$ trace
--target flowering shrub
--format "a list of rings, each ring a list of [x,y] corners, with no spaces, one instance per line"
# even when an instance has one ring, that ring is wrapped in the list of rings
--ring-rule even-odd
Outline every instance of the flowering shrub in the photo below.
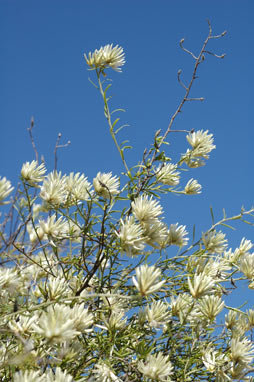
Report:
[[[46,163],[39,163],[38,159],[24,164],[21,169],[21,185],[14,194],[12,185],[4,176],[0,180],[0,205],[10,203],[11,209],[1,221],[0,313],[1,317],[0,381],[28,382],[97,381],[106,382],[147,381],[252,381],[254,347],[251,341],[254,324],[254,309],[245,310],[225,305],[225,295],[242,280],[247,280],[250,289],[254,289],[254,257],[252,241],[243,238],[238,248],[230,249],[223,227],[230,221],[246,220],[254,211],[241,209],[238,215],[229,218],[225,216],[218,222],[213,221],[212,226],[195,241],[191,241],[183,222],[164,222],[160,194],[175,194],[192,195],[201,193],[201,185],[192,176],[186,184],[181,183],[181,169],[190,170],[203,166],[215,148],[213,135],[205,130],[188,131],[186,136],[189,147],[176,164],[172,162],[163,149],[175,119],[187,101],[198,100],[189,96],[198,68],[207,53],[221,57],[206,50],[210,40],[224,35],[214,36],[209,24],[209,33],[197,57],[180,43],[182,49],[193,57],[194,63],[193,74],[188,85],[183,84],[179,71],[178,80],[185,93],[165,132],[157,131],[151,148],[145,150],[141,162],[130,168],[125,157],[125,145],[118,142],[119,118],[114,119],[116,110],[111,111],[109,101],[108,69],[120,72],[126,60],[122,47],[108,45],[84,56],[89,68],[94,71],[97,81],[95,85],[104,102],[104,111],[113,141],[117,148],[124,168],[124,174],[120,177],[112,172],[96,174],[90,183],[85,174],[76,173],[64,174],[56,170],[48,173]],[[170,257],[167,249],[172,246],[176,247],[174,255]],[[218,326],[218,314],[222,322]]]

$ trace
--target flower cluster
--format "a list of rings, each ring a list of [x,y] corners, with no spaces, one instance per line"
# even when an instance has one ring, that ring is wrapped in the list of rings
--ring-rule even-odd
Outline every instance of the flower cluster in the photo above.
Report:
[[[163,205],[172,203],[176,193],[180,198],[201,193],[201,185],[192,176],[182,187],[180,174],[205,164],[215,146],[213,135],[203,130],[188,132],[187,139],[190,147],[174,165],[161,147],[167,135],[157,133],[150,149],[144,151],[142,161],[130,168],[125,157],[126,142],[118,143],[117,119],[113,121],[114,111],[110,109],[108,92],[110,87],[105,85],[105,71],[109,68],[120,71],[125,62],[123,48],[111,44],[89,53],[85,58],[89,68],[96,71],[99,91],[103,99],[105,115],[109,125],[109,130],[126,171],[119,176],[109,172],[97,172],[90,183],[84,173],[54,171],[47,173],[45,164],[37,161],[25,162],[21,168],[20,182],[7,214],[6,207],[2,207],[0,229],[0,382],[120,382],[128,381],[161,382],[209,380],[219,382],[236,381],[251,382],[253,378],[248,375],[253,368],[254,350],[252,335],[254,324],[254,309],[231,298],[232,307],[226,299],[227,294],[233,295],[238,286],[254,289],[254,262],[253,243],[244,237],[235,249],[229,248],[224,226],[254,215],[254,208],[247,212],[242,208],[240,214],[227,218],[226,214],[198,237],[193,228],[193,241],[188,237],[191,227],[175,222],[171,213],[167,225]],[[0,180],[0,205],[7,204],[13,188],[9,180],[2,176]]]

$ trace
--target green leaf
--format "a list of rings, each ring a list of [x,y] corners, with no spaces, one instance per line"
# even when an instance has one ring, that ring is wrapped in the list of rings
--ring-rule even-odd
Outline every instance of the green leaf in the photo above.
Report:
[[[120,119],[121,118],[118,118],[113,122],[112,127],[113,129],[114,127]]]
[[[213,210],[211,206],[210,205],[210,210],[212,221],[213,226],[214,224],[214,220],[215,222],[214,217]]]

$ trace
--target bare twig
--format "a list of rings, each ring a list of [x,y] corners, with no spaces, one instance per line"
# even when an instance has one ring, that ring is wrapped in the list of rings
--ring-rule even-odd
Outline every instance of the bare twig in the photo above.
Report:
[[[57,168],[57,149],[60,148],[68,147],[71,143],[71,141],[69,141],[65,144],[61,145],[59,143],[62,136],[62,135],[63,134],[59,133],[57,138],[55,147],[54,152],[54,169],[56,172]]]
[[[38,153],[34,140],[32,132],[32,130],[34,127],[34,118],[32,115],[30,123],[30,127],[27,129],[29,133],[30,138],[32,146],[35,152],[35,155],[37,163],[38,163]]]
[[[192,86],[194,82],[197,77],[197,70],[200,64],[204,59],[204,55],[206,51],[206,47],[210,39],[223,37],[226,33],[227,32],[223,32],[222,34],[216,36],[212,36],[212,30],[211,25],[209,20],[208,19],[209,32],[207,37],[203,44],[203,45],[198,56],[197,57],[191,52],[184,48],[183,45],[184,39],[180,40],[180,45],[183,50],[189,54],[194,58],[195,58],[195,63],[191,79],[187,88],[185,85],[183,86],[186,90],[186,92],[183,98],[175,112],[171,118],[167,129],[160,143],[159,142],[159,146],[161,146],[170,131],[175,119],[177,115],[181,112],[182,108],[186,101],[193,100],[193,98],[189,98],[189,94],[191,90]],[[178,71],[178,80],[180,83],[179,79],[179,75],[182,73]],[[215,55],[217,57],[222,58],[226,55],[219,56]],[[194,99],[196,100],[203,100],[203,98],[198,98],[198,99]],[[154,154],[152,162],[154,159],[155,155],[156,154]]]
[[[205,50],[210,39],[223,37],[226,33],[225,31],[219,35],[212,36],[212,30],[211,25],[209,20],[207,20],[209,29],[209,33],[202,46],[198,56],[195,55],[190,51],[183,47],[184,39],[180,40],[180,46],[183,51],[189,54],[194,58],[195,62],[191,78],[187,87],[181,79],[182,69],[178,70],[177,76],[179,84],[185,89],[185,94],[171,118],[166,131],[158,142],[155,135],[156,147],[154,143],[154,150],[144,151],[143,160],[140,165],[141,168],[144,164],[147,168],[147,173],[144,178],[139,180],[138,188],[136,192],[135,197],[137,197],[147,183],[150,178],[150,170],[154,162],[160,148],[163,143],[164,143],[169,132],[173,132],[172,127],[176,117],[181,112],[183,107],[186,102],[193,101],[204,101],[204,97],[194,98],[189,96],[191,90],[194,82],[197,78],[197,71],[200,64],[204,61],[205,57],[205,53],[211,54],[218,58],[223,58],[225,55],[220,56]],[[149,167],[147,166],[146,161],[148,157],[153,151],[152,159],[149,162]],[[173,130],[178,131],[180,130]]]
[[[217,58],[220,58],[221,59],[225,57],[226,55],[227,54],[218,55],[210,51],[205,50],[204,53],[210,54],[211,55]]]
[[[183,47],[183,44],[185,40],[184,38],[180,40],[180,43],[179,43],[182,50],[189,54],[196,60],[199,58],[197,57],[190,51]]]
[[[186,98],[185,102],[186,101],[203,101],[206,99],[203,97],[199,97],[201,98]]]
[[[179,68],[177,75],[179,84],[186,90],[187,90],[187,86],[182,82],[180,77],[182,72],[181,68],[180,70]]]

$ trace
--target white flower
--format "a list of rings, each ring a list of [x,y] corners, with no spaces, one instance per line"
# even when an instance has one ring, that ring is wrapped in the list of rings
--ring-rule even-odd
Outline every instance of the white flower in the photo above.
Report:
[[[39,165],[37,161],[33,160],[32,162],[27,162],[22,166],[21,173],[22,176],[25,181],[32,186],[36,186],[36,183],[43,181],[45,172],[46,172],[46,169],[43,163]]]
[[[182,160],[188,165],[188,167],[192,168],[196,168],[201,167],[205,165],[205,161],[200,158],[192,157],[192,151],[188,149],[186,153],[182,156]]]
[[[50,369],[49,371],[48,369],[44,375],[44,377],[43,382],[72,382],[74,381],[71,375],[67,374],[67,372],[66,371],[62,371],[60,367],[56,367],[55,372],[55,373]]]
[[[208,320],[213,321],[216,317],[222,310],[224,306],[224,303],[219,296],[216,296],[212,295],[210,296],[205,296],[199,301],[199,305],[198,308],[205,318],[210,319]]]
[[[17,271],[15,268],[9,268],[1,267],[0,270],[0,286],[1,290],[6,290],[11,293],[15,292],[19,287],[21,282],[21,278],[18,276]]]
[[[107,297],[102,297],[102,299],[106,308],[109,309],[110,309],[111,312],[118,313],[124,313],[126,308],[126,299],[120,297],[115,295],[109,296],[107,294]]]
[[[229,264],[227,260],[221,259],[221,257],[220,257],[213,259],[209,259],[205,265],[203,269],[204,274],[206,274],[217,280],[221,280],[225,279],[228,275],[226,272],[226,271],[230,271],[232,267]]]
[[[216,371],[219,368],[224,365],[228,362],[228,358],[225,354],[221,354],[213,348],[207,348],[203,353],[202,360],[208,371],[212,372],[212,373]]]
[[[206,250],[210,253],[212,254],[215,253],[220,254],[224,252],[227,246],[227,239],[225,239],[225,234],[223,234],[220,230],[219,232],[213,231],[212,231],[208,233],[204,233],[202,236],[202,240]]]
[[[232,310],[229,310],[228,314],[225,317],[225,324],[226,328],[231,330],[235,327],[237,323],[239,318],[237,312]]]
[[[247,254],[240,257],[239,264],[241,272],[250,280],[254,278],[254,253],[251,254],[247,253]]]
[[[65,188],[67,192],[68,204],[75,204],[79,201],[84,200],[89,200],[91,195],[90,188],[91,190],[92,185],[88,182],[86,177],[82,174],[78,173],[74,174],[73,172],[68,176],[66,177],[65,184]]]
[[[213,134],[208,134],[208,130],[204,131],[203,130],[199,130],[199,131],[191,133],[189,133],[186,137],[187,140],[192,147],[192,156],[201,157],[207,159],[209,158],[208,154],[214,149],[217,147],[213,144],[214,141]]]
[[[40,370],[38,371],[27,370],[23,371],[15,372],[13,382],[44,382],[44,376],[40,376]]]
[[[146,307],[145,309],[145,313],[146,319],[147,319],[150,326],[153,327],[157,328],[162,325],[165,325],[170,319],[169,305],[160,301],[153,301],[151,305]]]
[[[167,240],[168,234],[168,230],[166,225],[158,219],[157,219],[155,220],[154,220],[153,224],[144,224],[142,225],[144,238],[146,243],[147,244],[159,249],[165,247]]]
[[[37,324],[34,324],[33,327],[34,331],[40,335],[48,339],[52,343],[59,343],[70,340],[81,333],[75,327],[75,321],[72,315],[71,308],[67,306],[56,304],[57,305],[52,305],[47,308],[46,312],[43,312],[40,317]]]
[[[170,361],[169,360],[169,356],[164,356],[162,352],[160,352],[156,355],[149,354],[147,357],[145,362],[143,361],[139,361],[138,364],[138,369],[144,376],[148,377],[157,381],[168,381],[167,377],[171,375],[173,372],[173,367]]]
[[[9,181],[4,177],[1,179],[0,177],[0,205],[10,203],[6,201],[5,202],[3,201],[6,197],[7,198],[14,188],[14,187],[11,186],[11,182]]]
[[[61,297],[65,297],[70,293],[70,289],[64,278],[49,276],[47,281],[45,281],[41,284],[37,284],[35,289],[33,293],[35,297],[45,297],[46,300],[51,300],[51,301],[59,299]]]
[[[43,211],[43,208],[41,204],[33,203],[33,218],[34,220],[38,217],[40,212]]]
[[[96,381],[101,382],[122,382],[120,378],[117,377],[114,373],[111,368],[109,368],[106,364],[101,362],[95,365],[95,370],[94,368],[93,372],[95,375],[95,377]]]
[[[180,183],[179,182],[180,176],[179,177],[180,172],[175,170],[177,169],[177,164],[167,163],[162,166],[157,168],[156,177],[158,181],[166,185],[175,186]]]
[[[189,233],[185,230],[186,226],[180,225],[179,227],[177,222],[176,224],[171,224],[169,229],[168,234],[167,244],[170,245],[176,245],[180,247],[187,245],[189,239],[185,237]]]
[[[99,68],[99,69],[103,70],[108,67],[110,67],[116,71],[121,72],[121,68],[120,67],[124,65],[125,62],[123,48],[117,45],[113,47],[113,44],[109,44],[103,47],[102,47],[98,50],[96,49],[93,53],[89,52],[88,57],[84,54],[85,59],[88,65],[91,69],[95,69]]]
[[[216,356],[217,352],[213,349],[206,349],[202,357],[202,360],[208,371],[213,372],[216,370],[217,363],[216,360]]]
[[[186,185],[184,190],[185,194],[194,195],[192,194],[197,194],[201,193],[202,186],[198,183],[196,179],[191,178]]]
[[[193,285],[192,283],[189,277],[188,276],[188,281],[189,289],[191,294],[194,298],[198,298],[206,294],[209,294],[213,288],[215,284],[215,282],[213,278],[202,273],[199,274],[195,273],[194,276],[193,281]]]
[[[93,314],[89,313],[88,309],[84,307],[84,304],[79,305],[77,304],[71,308],[71,312],[70,316],[74,321],[74,326],[79,332],[89,331],[89,327],[93,324],[94,319],[93,318]]]
[[[136,269],[136,273],[137,279],[133,276],[132,279],[134,284],[143,297],[144,296],[157,292],[158,291],[159,291],[165,282],[165,280],[159,281],[158,282],[159,277],[160,279],[161,273],[160,269],[156,268],[154,267],[156,266],[149,266],[145,264],[146,265],[142,265]]]
[[[65,186],[66,176],[61,177],[61,172],[59,172],[55,171],[51,173],[45,178],[43,183],[41,187],[40,197],[46,202],[55,206],[58,206],[65,203],[67,195],[66,192]]]
[[[239,248],[236,248],[234,254],[234,258],[237,259],[241,256],[248,254],[248,250],[249,252],[253,246],[253,243],[245,238],[244,237],[241,241]]]
[[[115,194],[119,193],[118,187],[119,189],[120,182],[119,184],[119,180],[116,176],[112,177],[112,172],[108,173],[103,173],[99,172],[95,178],[93,180],[93,185],[95,190],[98,195],[103,197],[109,199]]]
[[[147,224],[151,224],[155,222],[158,217],[163,213],[162,207],[160,205],[158,201],[152,199],[152,197],[149,199],[147,195],[142,195],[135,199],[131,204],[132,210],[135,216],[139,221],[141,223]]]
[[[172,298],[171,299],[171,303],[172,315],[174,316],[178,316],[181,324],[188,321],[190,324],[196,326],[202,319],[202,315],[198,309],[197,310],[196,302],[191,295],[190,295],[186,293],[182,293],[178,295],[176,299]]]
[[[121,219],[121,225],[119,233],[117,231],[116,234],[120,240],[121,251],[126,253],[129,256],[133,256],[137,254],[145,248],[144,243],[143,232],[142,227],[138,224],[136,224],[133,216],[131,216],[126,218],[126,219],[124,223]]]
[[[247,317],[249,326],[252,328],[254,327],[254,311],[253,309],[249,309],[246,313],[247,313]]]
[[[186,293],[182,293],[178,295],[176,299],[173,296],[171,299],[171,304],[170,304],[172,311],[172,315],[177,316],[181,315],[186,313],[186,310],[190,310],[190,308],[193,304],[194,307],[194,302],[193,297]]]
[[[45,237],[45,234],[41,227],[37,226],[39,225],[33,226],[31,222],[30,221],[27,225],[27,231],[29,235],[29,238],[32,243],[36,242],[38,240],[42,241]]]
[[[46,221],[42,220],[39,220],[39,228],[43,233],[43,234],[53,238],[59,238],[59,239],[64,237],[68,231],[68,225],[66,220],[62,217],[56,220],[56,219],[55,215],[51,215]]]
[[[231,352],[230,356],[231,360],[235,362],[236,363],[243,363],[247,364],[251,362],[254,356],[254,348],[252,342],[246,338],[241,339],[239,338],[232,338],[230,348]]]
[[[11,330],[15,333],[22,334],[26,334],[31,333],[33,323],[37,320],[37,316],[36,315],[32,316],[33,317],[20,315],[14,320],[9,321],[8,325]]]
[[[186,137],[189,143],[192,147],[192,149],[188,149],[186,153],[182,155],[182,161],[185,161],[188,166],[192,168],[203,166],[205,163],[202,158],[209,159],[209,153],[217,147],[213,143],[214,139],[212,134],[208,134],[208,131],[199,130],[200,131],[189,133]]]
[[[109,317],[105,317],[105,315],[102,315],[102,319],[105,326],[108,330],[119,330],[125,327],[126,326],[127,318],[128,317],[124,317],[125,315],[124,311],[116,310],[115,311],[111,311],[109,314]]]

